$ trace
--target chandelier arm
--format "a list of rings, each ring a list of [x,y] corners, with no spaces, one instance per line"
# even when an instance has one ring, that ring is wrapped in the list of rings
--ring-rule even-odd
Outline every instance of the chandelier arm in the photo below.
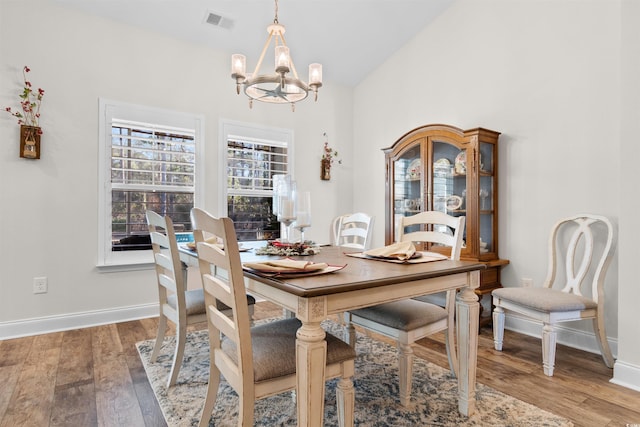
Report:
[[[289,64],[294,77],[295,77],[295,79],[299,80],[299,79],[293,60],[291,56],[289,58]],[[280,32],[279,36],[284,46],[287,46],[286,41],[283,34],[281,33]]]
[[[268,38],[267,39],[260,56],[257,64],[254,70],[252,77],[253,77],[257,76],[263,60],[267,50],[270,44],[273,37],[274,33],[275,32],[271,31]]]

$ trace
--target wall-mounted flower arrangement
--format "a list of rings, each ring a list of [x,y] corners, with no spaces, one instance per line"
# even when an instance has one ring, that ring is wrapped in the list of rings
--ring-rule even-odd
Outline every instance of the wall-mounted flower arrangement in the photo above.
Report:
[[[18,123],[21,127],[20,134],[20,157],[31,159],[40,159],[40,137],[43,133],[39,124],[41,103],[44,95],[44,91],[41,87],[34,91],[32,84],[27,78],[27,74],[31,71],[26,65],[23,69],[23,77],[24,83],[22,91],[19,95],[20,101],[20,110],[14,110],[10,107],[6,107],[5,110],[14,117],[18,119]]]
[[[337,161],[338,165],[342,163],[342,161],[337,159],[338,155],[337,151],[329,146],[329,142],[325,140],[323,147],[323,152],[321,160],[321,172],[320,176],[322,180],[330,180],[331,176],[330,173],[333,163]],[[327,133],[323,133],[323,136],[327,137]]]

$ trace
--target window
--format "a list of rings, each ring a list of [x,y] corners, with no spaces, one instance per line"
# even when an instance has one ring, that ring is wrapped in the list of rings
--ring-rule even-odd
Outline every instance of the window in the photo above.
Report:
[[[226,215],[233,219],[237,236],[239,241],[276,239],[280,236],[280,225],[273,213],[273,176],[277,174],[291,174],[290,161],[292,157],[291,143],[292,135],[290,131],[266,128],[223,121],[221,128],[223,133],[223,152],[224,165],[226,189],[222,206],[226,207]]]
[[[104,136],[101,146],[101,174],[104,184],[104,191],[101,195],[102,206],[101,225],[101,264],[106,265],[151,262],[149,255],[150,243],[146,222],[145,211],[149,209],[172,218],[177,231],[190,231],[190,210],[196,204],[197,190],[198,153],[201,119],[195,116],[142,107],[119,104],[101,100],[101,132]]]

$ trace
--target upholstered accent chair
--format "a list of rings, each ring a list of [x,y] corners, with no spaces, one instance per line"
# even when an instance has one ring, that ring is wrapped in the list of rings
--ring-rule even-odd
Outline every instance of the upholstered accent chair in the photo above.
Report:
[[[615,236],[614,227],[607,217],[591,214],[580,214],[559,220],[552,228],[548,244],[548,273],[542,287],[514,287],[497,289],[492,292],[494,309],[493,320],[494,348],[502,352],[505,323],[505,313],[512,312],[538,322],[542,322],[542,352],[544,373],[548,376],[553,376],[555,364],[556,342],[556,325],[561,322],[591,319],[598,344],[606,366],[613,368],[614,359],[607,340],[605,325],[604,303],[606,294],[604,288],[605,277],[613,256]]]

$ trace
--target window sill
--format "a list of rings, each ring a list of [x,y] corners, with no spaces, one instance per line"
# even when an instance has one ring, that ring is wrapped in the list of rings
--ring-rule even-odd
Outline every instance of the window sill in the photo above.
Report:
[[[155,264],[152,262],[135,262],[131,263],[105,264],[100,264],[96,265],[97,270],[101,273],[124,272],[128,271],[151,270],[155,268]]]
[[[99,272],[104,273],[129,271],[144,270],[149,270],[155,268],[154,257],[151,250],[145,250],[141,251],[115,251],[108,254],[109,256],[101,259],[96,266]]]

